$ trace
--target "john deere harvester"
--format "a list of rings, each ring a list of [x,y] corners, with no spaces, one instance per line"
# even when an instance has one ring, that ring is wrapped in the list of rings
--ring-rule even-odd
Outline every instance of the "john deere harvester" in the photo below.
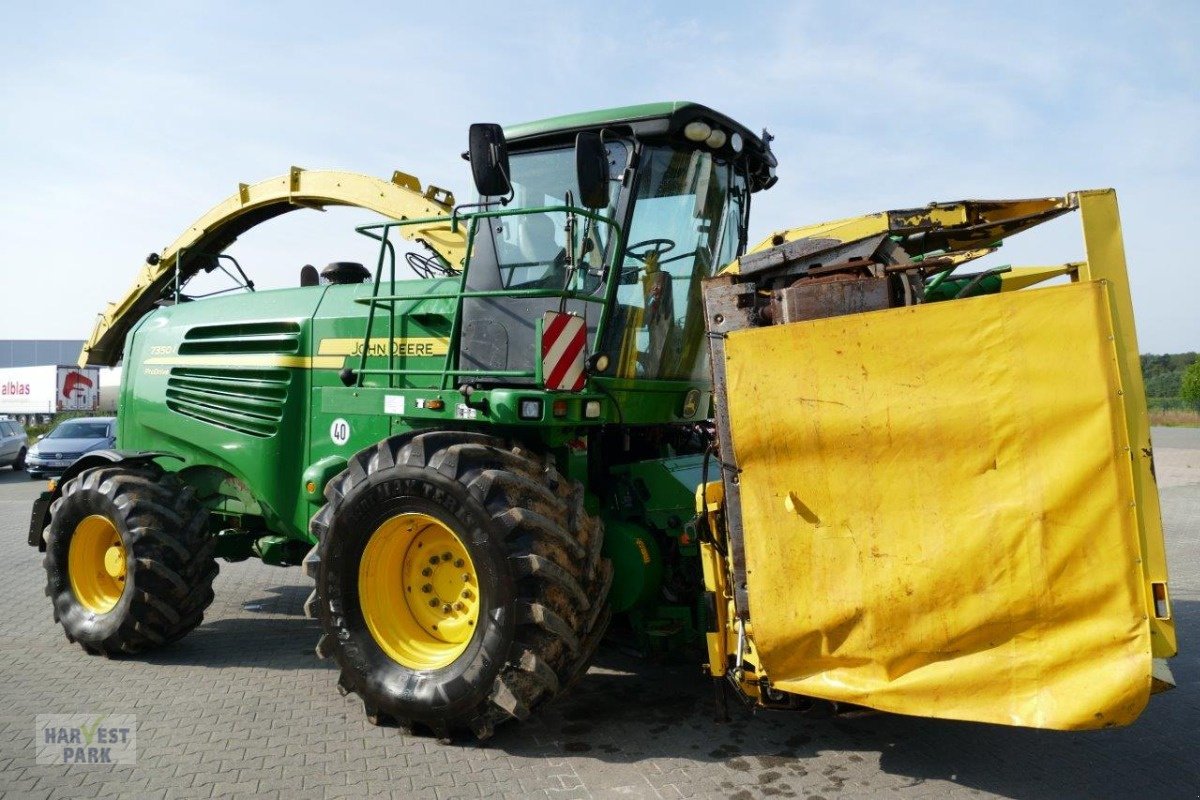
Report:
[[[580,677],[605,633],[650,656],[701,653],[722,702],[827,713],[844,705],[1056,729],[1127,724],[1170,678],[1165,659],[1176,652],[1150,443],[1115,198],[1111,190],[1019,201],[941,203],[785,231],[747,248],[751,197],[776,183],[769,139],[700,104],[666,103],[586,113],[510,127],[471,126],[468,157],[478,197],[469,204],[399,171],[389,180],[301,169],[239,190],[146,262],[129,294],[105,311],[81,358],[86,364],[124,364],[117,450],[85,454],[34,505],[29,543],[43,549],[55,619],[88,653],[118,657],[179,640],[202,621],[220,558],[302,566],[316,586],[305,608],[322,626],[316,654],[337,661],[340,691],[359,695],[370,721],[451,736],[525,718]],[[288,211],[335,204],[376,210],[383,220],[357,229],[379,243],[376,263],[298,268],[297,287],[260,292],[226,250],[243,231]],[[1085,258],[1060,266],[966,268],[1014,234],[1071,211],[1083,217]],[[231,290],[203,298],[188,288],[199,273],[228,274]]]

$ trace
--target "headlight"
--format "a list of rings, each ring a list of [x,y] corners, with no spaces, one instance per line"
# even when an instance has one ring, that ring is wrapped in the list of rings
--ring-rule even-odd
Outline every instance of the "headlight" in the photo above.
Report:
[[[522,399],[519,403],[518,416],[522,419],[531,420],[540,419],[542,416],[542,401],[539,399]]]

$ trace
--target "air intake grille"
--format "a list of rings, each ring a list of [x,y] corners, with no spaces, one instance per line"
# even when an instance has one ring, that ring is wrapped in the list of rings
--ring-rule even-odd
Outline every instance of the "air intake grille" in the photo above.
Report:
[[[264,439],[277,433],[287,397],[292,373],[285,369],[248,370],[229,368],[194,368],[176,367],[171,370],[166,393],[167,406],[173,411],[213,425]]]
[[[242,323],[193,327],[187,331],[178,349],[179,354],[256,354],[267,353],[290,354],[300,352],[300,327],[298,323],[285,321]]]

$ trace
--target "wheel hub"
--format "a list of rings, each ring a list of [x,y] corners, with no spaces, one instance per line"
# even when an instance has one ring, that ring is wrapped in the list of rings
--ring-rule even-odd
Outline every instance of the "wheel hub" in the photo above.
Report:
[[[359,570],[359,598],[364,618],[377,644],[395,661],[413,669],[437,669],[452,663],[466,648],[474,632],[479,617],[479,591],[475,566],[464,544],[448,525],[436,517],[422,513],[404,513],[391,518],[380,525],[372,535],[364,551]]]
[[[104,556],[104,563],[105,569],[108,575],[115,579],[123,579],[126,571],[125,553],[123,547],[118,544],[109,547]]]
[[[111,520],[101,515],[91,515],[80,521],[71,537],[68,554],[68,571],[72,590],[77,600],[87,609],[98,614],[109,613],[116,605],[124,592],[127,560],[126,550],[119,534]]]

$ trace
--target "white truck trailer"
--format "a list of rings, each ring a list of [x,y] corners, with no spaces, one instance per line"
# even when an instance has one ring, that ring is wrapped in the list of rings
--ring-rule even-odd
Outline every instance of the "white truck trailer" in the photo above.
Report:
[[[100,406],[100,394],[102,379],[101,368],[58,365],[0,368],[0,415],[13,417],[23,422],[44,422],[57,413],[68,411],[97,411]]]

